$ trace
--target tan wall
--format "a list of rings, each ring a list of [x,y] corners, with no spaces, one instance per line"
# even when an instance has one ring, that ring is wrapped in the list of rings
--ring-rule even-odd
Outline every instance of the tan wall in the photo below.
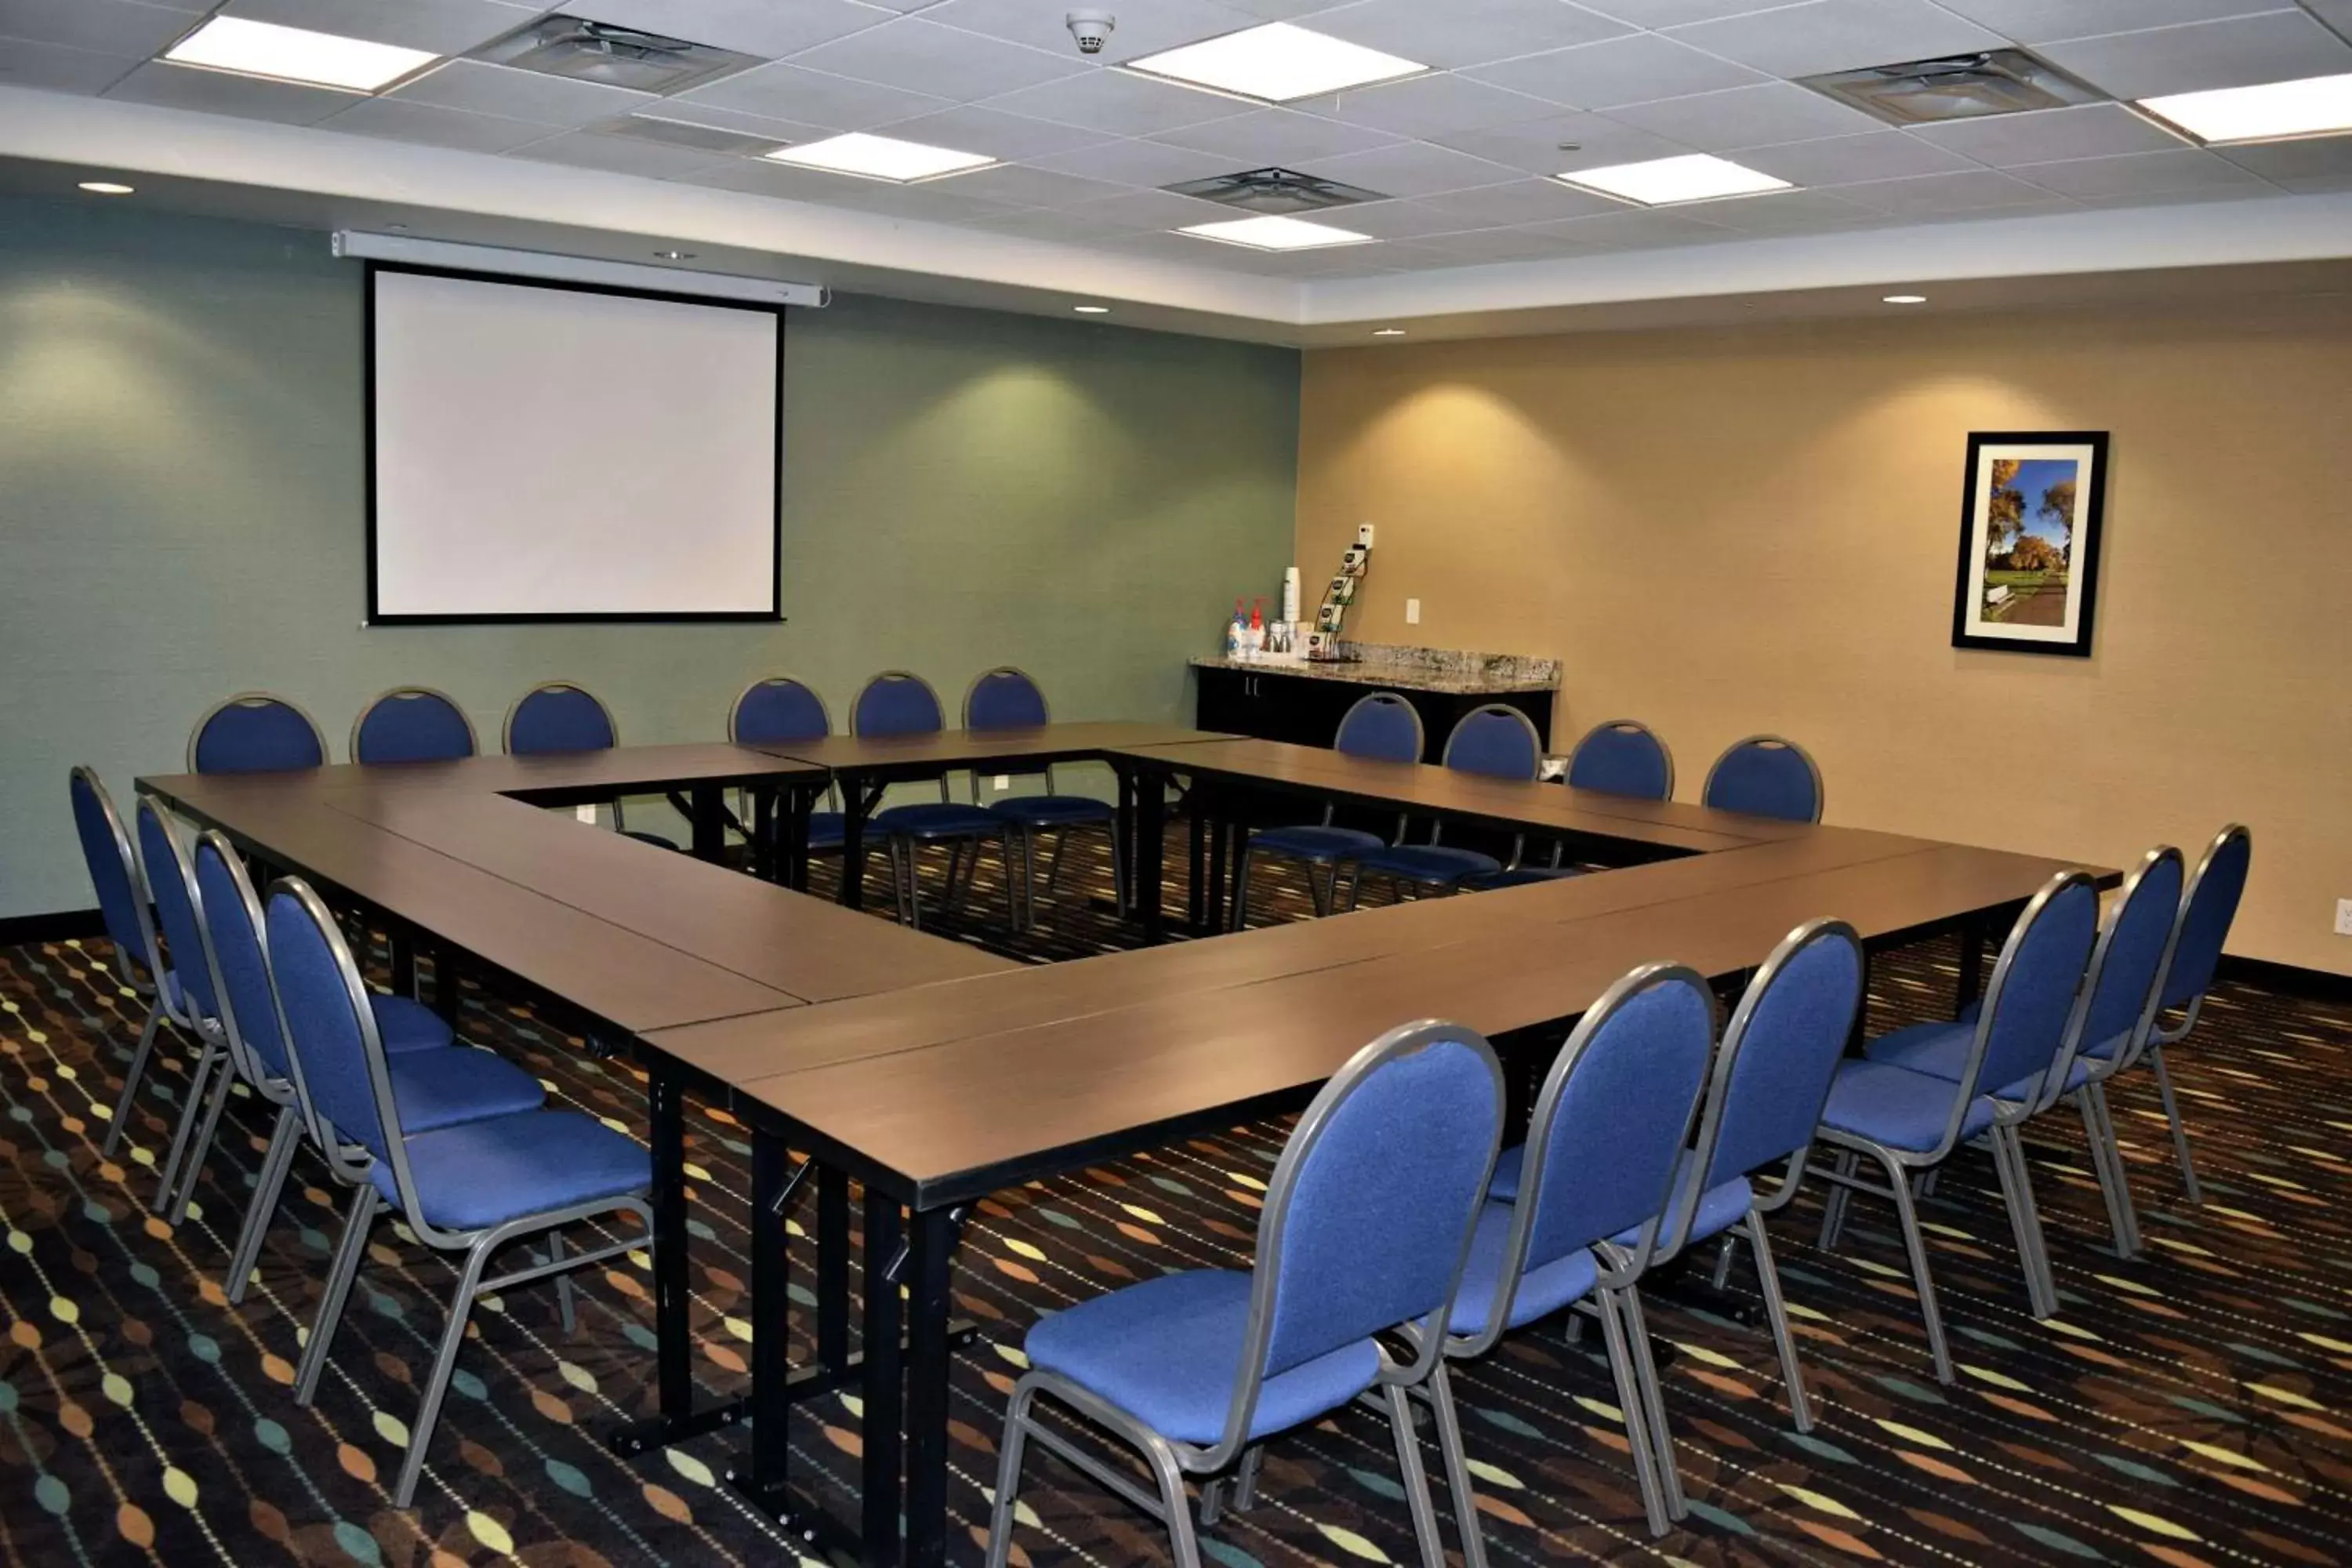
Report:
[[[1378,524],[1377,551],[1349,632],[1368,639],[1556,656],[1565,663],[1556,731],[1561,746],[1591,721],[1628,714],[1653,723],[1675,750],[1681,797],[1695,800],[1712,756],[1744,733],[1778,731],[1811,747],[1827,776],[1829,820],[2121,865],[2159,839],[2194,849],[2232,817],[2252,826],[2256,865],[2232,952],[2352,973],[2352,940],[2331,933],[2336,900],[2352,893],[2352,309],[2316,300],[2258,315],[2199,319],[1974,316],[1700,333],[1582,335],[1318,352],[1307,356],[1297,555],[1310,583],[1329,570],[1358,521]],[[1949,631],[1967,432],[2090,428],[2114,432],[2095,650],[2089,660],[1953,649]],[[1422,624],[1404,625],[1406,596],[1422,599]]]

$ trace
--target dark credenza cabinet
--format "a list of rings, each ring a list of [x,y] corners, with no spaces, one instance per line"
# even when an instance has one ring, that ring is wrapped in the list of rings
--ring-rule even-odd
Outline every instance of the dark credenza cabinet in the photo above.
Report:
[[[1277,668],[1254,670],[1199,667],[1195,726],[1199,729],[1329,748],[1347,709],[1370,691],[1393,689],[1412,701],[1421,715],[1425,735],[1424,762],[1438,763],[1446,737],[1462,716],[1490,702],[1507,703],[1527,713],[1549,751],[1552,691],[1470,694],[1384,688],[1376,683],[1286,673]]]

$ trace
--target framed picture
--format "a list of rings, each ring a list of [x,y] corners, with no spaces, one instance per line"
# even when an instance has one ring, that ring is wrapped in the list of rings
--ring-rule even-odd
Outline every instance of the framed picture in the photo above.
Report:
[[[2086,657],[2091,647],[2108,440],[2106,432],[1972,433],[1969,439],[1964,511],[1959,543],[1952,639],[1954,647]]]

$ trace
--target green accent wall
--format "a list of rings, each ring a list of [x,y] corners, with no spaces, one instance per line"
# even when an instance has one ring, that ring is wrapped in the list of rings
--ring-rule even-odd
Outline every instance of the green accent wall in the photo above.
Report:
[[[492,745],[508,703],[539,679],[572,679],[604,697],[627,743],[719,738],[733,695],[759,675],[792,672],[824,693],[840,725],[857,685],[887,667],[921,672],[953,710],[972,676],[1000,662],[1032,670],[1064,719],[1181,720],[1190,713],[1187,657],[1213,650],[1234,595],[1276,592],[1294,530],[1299,366],[1296,352],[1057,320],[856,298],[791,315],[786,338],[782,625],[364,627],[362,268],[331,258],[324,234],[147,213],[133,205],[0,202],[0,918],[92,905],[66,804],[69,765],[94,764],[123,804],[136,774],[180,769],[189,726],[214,700],[245,689],[271,689],[308,707],[341,760],[354,713],[377,690],[412,681],[451,691]],[[517,460],[626,462],[627,453],[539,453]],[[664,548],[658,520],[648,520],[643,550]]]

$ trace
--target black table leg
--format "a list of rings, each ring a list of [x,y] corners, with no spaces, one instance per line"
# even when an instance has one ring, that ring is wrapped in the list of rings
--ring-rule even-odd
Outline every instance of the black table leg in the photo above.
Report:
[[[1983,950],[1985,942],[1985,923],[1981,914],[1972,913],[1960,921],[1958,931],[1959,952],[1956,1008],[1964,1008],[1977,999],[1981,985]]]
[[[433,983],[431,1005],[436,1013],[446,1021],[455,1023],[460,1012],[462,993],[459,978],[459,962],[453,949],[436,941],[430,943],[427,951],[432,965]]]
[[[691,851],[697,858],[719,864],[724,859],[725,817],[721,787],[714,784],[698,784],[691,789]]]
[[[687,1251],[683,1089],[675,1073],[657,1061],[648,1072],[649,1132],[653,1170],[652,1204],[655,1223],[654,1273],[658,1398],[662,1416],[676,1420],[690,1415],[693,1400],[691,1361],[689,1281]]]
[[[838,775],[843,796],[844,816],[840,902],[850,910],[864,909],[864,880],[866,861],[865,824],[867,805],[860,778],[851,772]]]
[[[779,879],[778,834],[779,830],[778,793],[773,786],[755,785],[750,791],[752,818],[750,826],[750,865],[752,875],[763,880],[775,881]]]
[[[1209,786],[1205,780],[1196,780],[1188,805],[1188,882],[1187,914],[1192,931],[1196,934],[1208,933],[1206,815]]]
[[[388,924],[386,938],[390,973],[390,989],[394,995],[413,998],[416,993],[415,944],[414,936],[395,924]]]
[[[1230,826],[1220,792],[1209,791],[1197,783],[1193,795],[1209,819],[1207,879],[1203,902],[1203,930],[1212,935],[1226,931],[1227,875],[1231,858]]]
[[[1139,904],[1146,941],[1156,943],[1164,936],[1163,887],[1165,778],[1157,770],[1144,769],[1136,775],[1138,853],[1133,865],[1134,893]]]
[[[1853,1057],[1862,1057],[1870,1036],[1868,1028],[1869,994],[1872,963],[1871,954],[1865,946],[1861,955],[1860,994],[1846,1044],[1846,1055]]]
[[[908,1297],[909,1351],[907,1426],[906,1563],[917,1568],[937,1568],[945,1562],[947,1533],[947,1481],[949,1473],[951,1268],[958,1228],[953,1212],[937,1209],[913,1215]]]
[[[836,1168],[825,1167],[819,1171],[817,1227],[818,1281],[817,1352],[821,1365],[838,1371],[847,1366],[849,1307],[848,1271],[850,1200],[848,1177]]]
[[[751,1454],[749,1477],[736,1477],[737,1489],[753,1495],[772,1513],[782,1509],[789,1453],[789,1337],[785,1330],[788,1298],[785,1212],[799,1181],[782,1139],[761,1130],[753,1135],[751,1226],[751,1300],[753,1319]]]
[[[861,1486],[862,1515],[860,1534],[866,1568],[898,1568],[902,1560],[900,1503],[903,1466],[902,1409],[904,1397],[901,1294],[896,1284],[883,1278],[886,1265],[898,1252],[903,1220],[897,1200],[873,1188],[866,1189],[864,1252],[866,1266],[861,1387],[863,1396]]]

